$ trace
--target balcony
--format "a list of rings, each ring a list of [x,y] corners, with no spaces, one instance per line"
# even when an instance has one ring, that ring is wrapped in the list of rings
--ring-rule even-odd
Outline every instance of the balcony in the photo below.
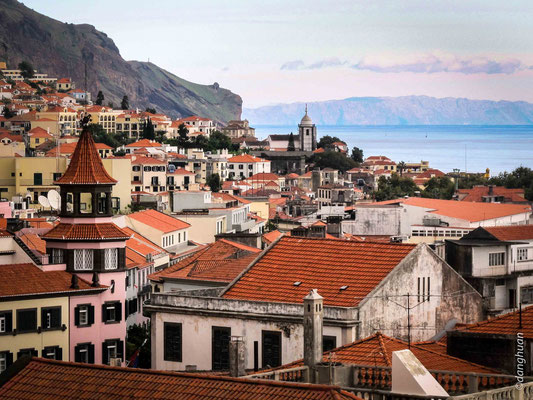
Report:
[[[246,231],[252,229],[255,225],[255,220],[248,220],[241,223],[233,224],[232,225],[232,229],[236,231],[237,232],[241,232]]]
[[[151,284],[148,283],[139,288],[138,292],[138,296],[140,295],[144,295],[150,293],[151,293]]]

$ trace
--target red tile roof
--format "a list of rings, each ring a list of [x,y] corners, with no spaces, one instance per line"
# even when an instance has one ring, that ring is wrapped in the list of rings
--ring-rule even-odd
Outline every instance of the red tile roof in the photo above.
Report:
[[[266,160],[246,154],[242,154],[244,155],[240,155],[234,156],[228,159],[228,162],[233,163],[252,163],[263,162],[267,162],[267,160]]]
[[[350,365],[384,366],[388,367],[392,366],[392,352],[401,350],[410,349],[419,361],[429,370],[440,370],[460,372],[469,372],[495,374],[501,373],[499,371],[444,354],[440,351],[434,351],[426,346],[421,346],[415,343],[409,347],[408,343],[391,337],[386,336],[378,332],[370,337],[336,348],[324,353],[323,361],[328,362],[334,353],[334,360],[343,364]],[[276,368],[278,370],[303,365],[303,361],[299,360],[292,363]]]
[[[149,226],[157,230],[167,233],[178,230],[184,229],[190,227],[190,224],[166,214],[160,212],[152,209],[148,209],[150,210],[145,210],[134,213],[128,215],[128,219],[129,218]]]
[[[262,239],[268,246],[278,238],[284,234],[278,230],[273,230],[273,231],[263,234]]]
[[[224,399],[247,400],[361,400],[360,398],[335,386],[318,385],[225,377],[195,373],[158,371],[67,362],[37,358],[32,358],[22,369],[15,373],[0,388],[0,398],[7,400],[31,400],[60,399],[67,400],[90,399],[109,399],[120,400],[143,399],[179,400],[219,400]]]
[[[152,157],[139,156],[135,156],[135,158],[131,162],[132,165],[138,164],[155,165],[166,165],[166,162],[160,160]]]
[[[265,182],[276,181],[281,178],[277,175],[273,173],[257,173],[246,179],[246,181],[251,182]]]
[[[129,238],[129,235],[113,223],[73,224],[59,223],[57,226],[42,236],[43,239],[68,240],[124,240]]]
[[[42,254],[42,255],[46,254],[46,242],[43,240],[37,235],[33,233],[28,232],[24,232],[18,237],[32,250],[34,250]]]
[[[0,276],[3,276],[0,280],[0,297],[9,297],[27,295],[32,295],[74,292],[86,290],[97,290],[105,289],[107,286],[91,287],[91,284],[80,278],[78,280],[79,289],[70,289],[72,274],[65,271],[43,271],[38,267],[32,264],[26,264],[8,264],[0,265]]]
[[[498,196],[503,196],[507,202],[525,202],[524,191],[523,189],[511,189],[499,186],[492,186],[493,195]],[[472,202],[482,202],[484,196],[489,196],[489,186],[475,186],[470,189],[459,189],[458,192],[460,194],[467,194],[461,201]]]
[[[188,171],[183,168],[178,168],[173,171],[175,172],[167,172],[167,175],[195,175],[195,173],[193,172]]]
[[[49,134],[46,130],[40,127],[36,127],[32,129],[27,133],[32,137],[37,138],[52,138],[53,136]]]
[[[325,305],[345,307],[354,307],[380,283],[417,245],[410,244],[359,242],[331,239],[322,239],[284,236],[272,247],[231,286],[223,293],[225,298],[278,302],[301,303],[303,298],[311,289],[316,288],[323,297]],[[294,286],[294,282],[301,282],[299,286]],[[340,290],[344,286],[348,287],[344,290]]]
[[[161,143],[156,142],[148,139],[143,139],[136,142],[127,145],[124,147],[131,147],[129,148],[136,147],[162,147]]]
[[[140,234],[128,228],[123,228],[123,231],[127,233],[131,237],[126,242],[126,267],[131,268],[136,267],[141,268],[150,264],[147,260],[147,256],[150,255],[154,256],[162,254],[169,254],[167,251],[149,240]]]
[[[96,147],[92,135],[88,129],[83,130],[74,152],[70,163],[66,171],[55,183],[60,184],[114,184],[118,182],[110,176],[105,169]]]
[[[533,225],[518,225],[514,226],[508,226],[486,227],[481,228],[488,232],[497,239],[501,241],[526,240],[533,240]]]
[[[531,207],[526,205],[489,203],[460,202],[453,200],[445,200],[414,197],[410,197],[406,199],[400,199],[378,202],[372,204],[382,205],[402,203],[407,205],[425,208],[429,209],[431,213],[448,217],[466,220],[466,221],[475,222],[492,219],[529,212],[531,211]]]
[[[262,250],[239,243],[223,239],[219,240],[210,244],[192,256],[184,259],[178,263],[159,272],[153,274],[148,277],[155,281],[162,281],[166,279],[185,279],[231,283],[257,256]]]
[[[521,313],[518,311],[508,313],[477,323],[464,326],[457,329],[459,331],[475,333],[506,335],[511,335],[515,336],[519,333],[523,334],[523,337],[527,339],[533,339],[533,306],[529,306],[522,309]],[[522,327],[520,327],[520,317],[522,320]]]

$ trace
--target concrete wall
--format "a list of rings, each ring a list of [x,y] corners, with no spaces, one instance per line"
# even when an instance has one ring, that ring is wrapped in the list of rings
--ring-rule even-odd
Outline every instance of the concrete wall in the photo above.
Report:
[[[385,235],[396,236],[402,234],[401,225],[402,209],[399,207],[356,207],[356,213],[355,220],[348,220],[342,221],[342,232],[357,235]]]
[[[477,277],[492,276],[498,276],[505,275],[507,270],[507,256],[508,258],[507,246],[503,245],[498,246],[494,246],[472,247],[472,258],[473,268],[472,275]],[[504,265],[498,266],[489,266],[489,253],[499,253],[504,251],[505,255],[504,260]]]
[[[222,232],[226,232],[227,228],[227,219],[225,215],[178,215],[179,219],[192,225],[188,229],[188,239],[203,244],[211,243],[215,241],[215,236],[217,233],[217,223],[222,224]]]
[[[364,338],[378,331],[388,335],[404,339],[408,338],[407,307],[407,294],[411,295],[409,299],[409,307],[420,304],[410,310],[411,336],[411,340],[427,340],[440,331],[448,321],[454,318],[463,323],[470,323],[477,322],[482,319],[482,297],[448,265],[431,251],[427,245],[422,244],[412,251],[360,305],[360,319],[361,323],[359,338]],[[424,297],[418,297],[418,278],[429,278],[430,285],[429,298],[424,301]],[[449,298],[442,295],[458,294],[456,292],[470,293]],[[426,282],[426,295],[428,294]]]

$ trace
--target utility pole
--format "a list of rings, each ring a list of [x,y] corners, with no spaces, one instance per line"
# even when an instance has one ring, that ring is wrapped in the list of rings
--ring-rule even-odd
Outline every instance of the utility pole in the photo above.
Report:
[[[407,293],[407,316],[408,334],[408,347],[410,350],[411,340],[411,336],[410,313],[410,295],[411,294]]]

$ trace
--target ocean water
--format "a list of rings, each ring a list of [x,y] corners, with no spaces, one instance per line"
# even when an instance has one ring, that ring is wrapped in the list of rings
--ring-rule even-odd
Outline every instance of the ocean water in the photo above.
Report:
[[[520,166],[533,167],[533,126],[331,126],[317,125],[318,138],[325,135],[336,136],[347,143],[350,149],[354,146],[362,148],[365,157],[373,155],[385,155],[395,161],[416,162],[423,160],[429,161],[430,167],[439,169],[445,172],[450,172],[455,168],[469,172],[484,172],[488,167],[492,176],[504,171],[510,171]],[[287,134],[298,130],[297,126],[256,125],[256,137],[264,139],[270,134]]]

